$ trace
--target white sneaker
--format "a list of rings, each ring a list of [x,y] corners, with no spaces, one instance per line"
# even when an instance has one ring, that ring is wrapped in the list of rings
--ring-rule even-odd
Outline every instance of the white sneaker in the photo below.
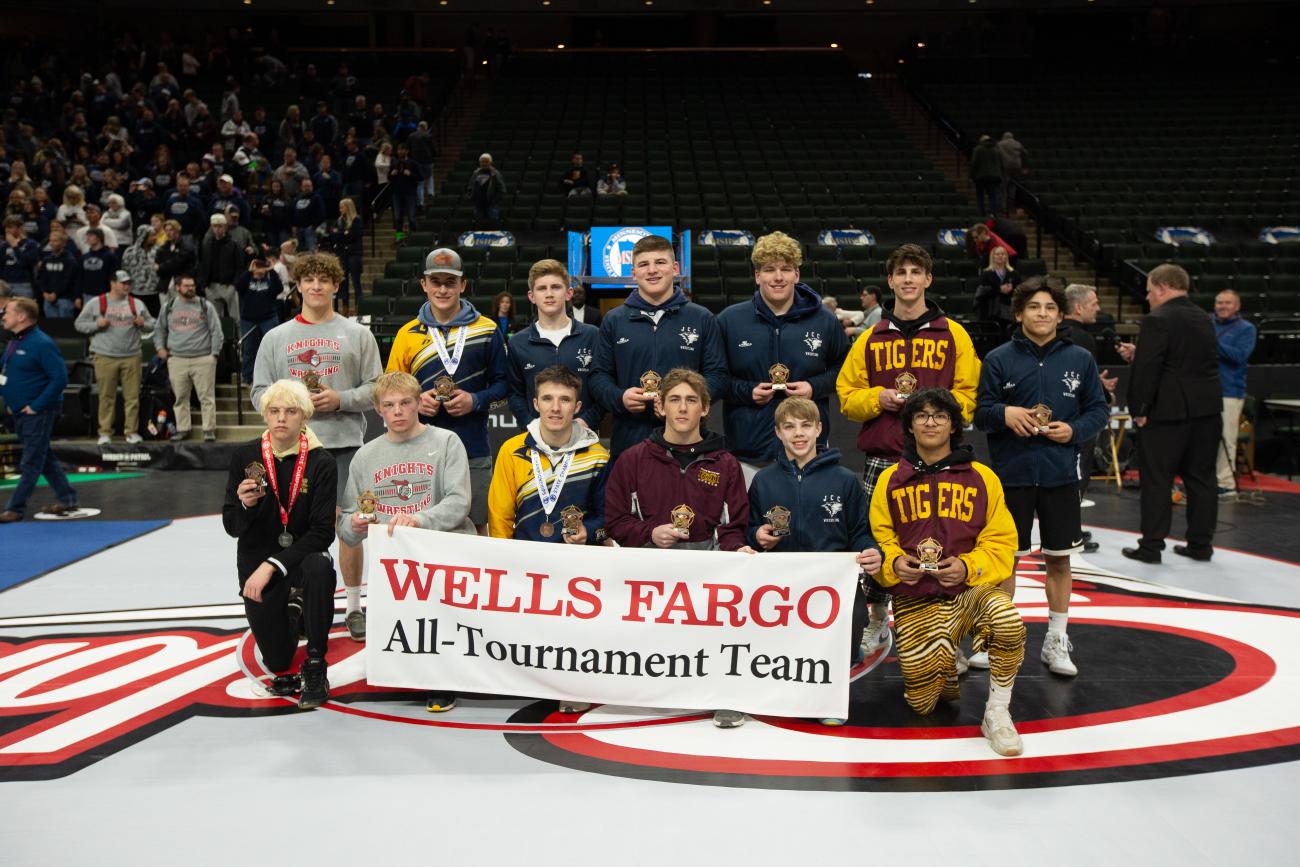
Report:
[[[1077,668],[1070,658],[1070,652],[1073,648],[1066,633],[1054,633],[1049,631],[1046,635],[1040,657],[1041,661],[1048,666],[1050,671],[1055,674],[1072,677],[1078,674]]]
[[[1086,498],[1082,498],[1080,502],[1080,508],[1088,508],[1093,507],[1096,505],[1095,501]]]
[[[985,710],[981,726],[981,731],[995,752],[1003,756],[1020,756],[1023,751],[1023,744],[1010,716],[1008,707],[1001,705],[988,705]]]
[[[984,670],[988,670],[990,667],[988,652],[985,650],[971,655],[968,660],[970,668]]]
[[[97,440],[97,444],[101,446],[110,445],[111,443],[111,437],[108,435],[100,435]]]
[[[869,655],[888,641],[889,635],[888,618],[877,621],[870,621],[863,631],[860,646],[864,657]]]
[[[130,433],[125,438],[126,443],[131,444],[138,444],[142,442],[142,437],[137,433]]]
[[[956,674],[960,677],[966,673],[969,667],[969,661],[960,647],[957,647],[954,661]]]

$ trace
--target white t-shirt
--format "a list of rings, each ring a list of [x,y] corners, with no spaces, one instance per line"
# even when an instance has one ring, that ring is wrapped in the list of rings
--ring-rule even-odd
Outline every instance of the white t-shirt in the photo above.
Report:
[[[539,336],[551,342],[558,347],[564,337],[569,334],[570,328],[568,324],[561,328],[553,330],[543,329],[539,324],[537,329]]]

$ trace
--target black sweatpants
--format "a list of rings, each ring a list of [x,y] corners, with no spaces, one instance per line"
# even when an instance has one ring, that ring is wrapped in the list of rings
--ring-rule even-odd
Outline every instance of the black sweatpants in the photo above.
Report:
[[[1165,537],[1169,535],[1172,518],[1171,492],[1175,475],[1181,476],[1187,496],[1187,543],[1193,550],[1202,551],[1211,549],[1217,520],[1217,496],[1216,463],[1222,427],[1221,416],[1215,414],[1178,422],[1149,422],[1141,428],[1138,440],[1141,480],[1141,538],[1138,545],[1145,550],[1158,553],[1163,550]]]
[[[301,588],[303,592],[303,625],[307,638],[307,652],[309,657],[325,658],[329,632],[334,614],[335,569],[330,557],[323,553],[313,553],[304,558],[296,569],[292,570],[287,577],[277,575],[263,591],[261,603],[243,597],[246,615],[265,666],[274,673],[283,673],[289,669],[298,644],[298,635],[291,632],[288,616],[287,605],[291,588]]]

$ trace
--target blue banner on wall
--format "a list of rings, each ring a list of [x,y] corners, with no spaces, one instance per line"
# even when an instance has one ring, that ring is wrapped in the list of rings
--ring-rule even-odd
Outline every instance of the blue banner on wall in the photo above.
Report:
[[[821,231],[818,235],[818,243],[822,246],[875,246],[875,237],[869,232],[858,229],[829,229]]]
[[[648,235],[657,235],[672,242],[672,226],[630,226],[626,227],[592,227],[590,231],[590,276],[632,277],[632,250],[637,241]],[[613,284],[592,284],[597,288],[620,288]]]
[[[1263,228],[1259,236],[1259,240],[1271,244],[1293,243],[1300,242],[1300,227],[1292,226],[1275,226]]]
[[[964,247],[966,243],[967,228],[948,228],[942,229],[937,233],[937,241],[939,245],[950,247]]]
[[[1182,245],[1193,245],[1210,246],[1215,243],[1215,238],[1211,233],[1199,227],[1183,226],[1172,226],[1168,227],[1159,227],[1155,233],[1155,237],[1163,243],[1177,246]]]
[[[709,246],[753,246],[755,239],[751,232],[744,230],[720,229],[711,229],[704,232],[700,235],[699,244]]]
[[[463,233],[459,236],[458,243],[460,247],[502,247],[515,245],[515,237],[510,232],[494,230],[486,231],[472,231]]]

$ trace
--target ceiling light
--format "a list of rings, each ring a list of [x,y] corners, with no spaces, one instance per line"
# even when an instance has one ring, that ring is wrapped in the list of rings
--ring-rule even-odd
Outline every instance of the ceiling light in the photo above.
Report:
[[[558,49],[563,49],[567,46],[563,43],[560,43],[556,45],[557,50]]]
[[[831,42],[833,43],[830,43],[830,48],[834,49],[838,49],[839,48],[839,44],[835,42]]]
[[[916,48],[922,49],[926,47],[926,43],[922,41],[918,41],[916,44]]]

